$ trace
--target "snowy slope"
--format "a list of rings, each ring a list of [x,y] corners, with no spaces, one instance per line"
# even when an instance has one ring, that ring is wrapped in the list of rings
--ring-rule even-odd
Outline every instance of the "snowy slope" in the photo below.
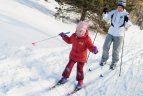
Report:
[[[40,43],[37,43],[34,47],[31,43],[51,37],[56,36],[61,32],[72,32],[68,35],[71,35],[75,30],[76,24],[66,24],[54,19],[53,15],[55,11],[54,7],[59,5],[53,0],[49,0],[49,3],[45,3],[44,0],[0,0],[0,61],[0,96],[64,96],[74,89],[76,83],[75,79],[76,71],[76,64],[74,67],[68,83],[64,85],[56,87],[55,89],[50,90],[49,88],[57,82],[61,77],[61,75],[68,61],[68,57],[70,50],[71,46],[65,43],[59,36]],[[99,49],[99,54],[95,55],[91,53],[87,64],[86,64],[84,69],[85,77],[85,84],[87,86],[72,96],[143,96],[143,44],[142,40],[143,32],[142,30],[141,32],[137,26],[133,26],[126,32],[125,41],[123,61],[122,72],[121,77],[119,77],[119,67],[114,71],[110,73],[107,72],[109,65],[106,65],[102,70],[106,77],[100,78],[99,76],[101,72],[99,65],[99,63],[102,51],[102,47],[105,37],[99,34],[97,36],[95,43]],[[93,41],[95,33],[91,32],[90,34]],[[87,71],[90,67],[93,71],[91,72]],[[108,62],[111,63],[111,57]]]

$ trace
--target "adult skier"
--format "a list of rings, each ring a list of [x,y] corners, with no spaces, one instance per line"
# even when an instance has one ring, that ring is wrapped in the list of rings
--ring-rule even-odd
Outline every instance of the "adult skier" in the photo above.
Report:
[[[112,43],[113,43],[112,57],[112,61],[110,67],[110,69],[114,70],[115,69],[118,62],[120,58],[119,57],[120,54],[119,54],[122,48],[122,47],[124,36],[125,29],[129,27],[131,24],[131,22],[129,20],[129,13],[125,10],[126,2],[125,2],[121,0],[122,1],[119,1],[117,5],[117,9],[115,10],[113,10],[109,12],[107,12],[107,8],[104,8],[103,11],[103,19],[107,21],[110,21],[111,23],[111,25],[108,31],[108,33],[104,42],[102,55],[101,59],[100,66],[104,66],[106,63],[109,57],[109,50]]]

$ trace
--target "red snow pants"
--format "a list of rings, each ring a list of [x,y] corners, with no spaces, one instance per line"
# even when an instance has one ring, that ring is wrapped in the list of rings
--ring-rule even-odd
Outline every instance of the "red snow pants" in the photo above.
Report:
[[[64,77],[69,78],[70,74],[75,63],[77,63],[77,69],[76,80],[79,81],[84,79],[84,71],[83,73],[84,62],[77,62],[70,59],[62,75]]]

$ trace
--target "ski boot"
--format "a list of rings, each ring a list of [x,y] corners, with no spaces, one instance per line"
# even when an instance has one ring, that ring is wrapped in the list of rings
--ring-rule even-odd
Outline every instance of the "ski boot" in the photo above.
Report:
[[[68,81],[66,77],[62,77],[58,82],[57,85],[59,85],[64,84]]]
[[[111,70],[115,70],[116,66],[116,64],[111,64],[110,67]]]
[[[102,62],[101,61],[100,66],[104,66],[106,63],[107,62]]]
[[[75,89],[75,90],[79,90],[83,88],[83,80],[79,80]]]

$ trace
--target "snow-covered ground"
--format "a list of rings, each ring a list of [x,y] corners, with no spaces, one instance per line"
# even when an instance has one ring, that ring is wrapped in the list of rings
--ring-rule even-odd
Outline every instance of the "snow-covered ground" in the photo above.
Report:
[[[64,85],[59,86],[51,90],[49,88],[55,84],[61,77],[61,75],[68,61],[68,58],[71,47],[72,46],[67,44],[57,35],[61,32],[72,32],[68,35],[71,35],[75,30],[76,24],[67,24],[57,20],[52,16],[55,12],[54,6],[55,7],[59,5],[53,0],[49,0],[49,2],[45,4],[44,0],[0,0],[0,96],[65,96],[73,90],[76,83],[75,79],[76,71],[76,64],[74,67],[68,83]],[[86,87],[72,95],[74,96],[143,96],[143,41],[143,31],[140,31],[137,26],[132,26],[126,33],[125,40],[123,62],[122,69],[122,73],[119,78],[119,67],[114,71],[109,73],[107,72],[109,65],[106,65],[102,70],[105,75],[103,78],[99,77],[100,71],[99,63],[102,51],[102,47],[105,37],[99,34],[97,36],[96,40],[94,44],[99,48],[99,52],[97,55],[91,54],[89,59],[87,63],[84,68],[85,78],[85,85]],[[57,37],[38,43],[34,47],[31,43],[48,38],[53,36],[57,36]],[[95,33],[91,32],[89,33],[93,41]],[[90,67],[93,71],[89,72],[88,70]],[[111,63],[111,57],[108,62]]]

